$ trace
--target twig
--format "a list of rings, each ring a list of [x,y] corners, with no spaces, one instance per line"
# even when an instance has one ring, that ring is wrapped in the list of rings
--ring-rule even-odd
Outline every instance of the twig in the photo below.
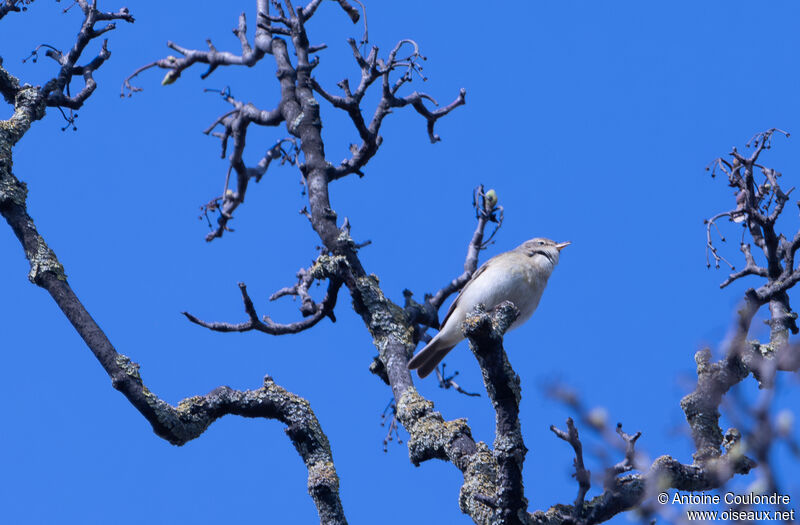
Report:
[[[571,417],[566,420],[567,427],[567,431],[563,431],[551,424],[550,430],[559,438],[569,443],[573,449],[575,454],[574,462],[575,471],[574,476],[578,483],[578,493],[574,504],[575,510],[575,520],[580,521],[582,515],[585,496],[591,486],[590,482],[591,476],[589,471],[585,469],[583,458],[582,444],[579,438],[578,431]]]

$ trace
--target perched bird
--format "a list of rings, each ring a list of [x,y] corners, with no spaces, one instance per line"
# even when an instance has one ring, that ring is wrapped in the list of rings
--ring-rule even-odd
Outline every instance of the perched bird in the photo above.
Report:
[[[521,313],[508,330],[517,328],[531,317],[537,307],[549,277],[559,261],[559,254],[570,242],[557,243],[545,238],[535,238],[525,242],[513,250],[495,256],[482,265],[465,285],[447,312],[437,335],[419,352],[410,361],[408,365],[409,369],[417,369],[420,377],[424,378],[441,362],[450,350],[463,340],[462,325],[467,315],[477,304],[482,303],[488,310],[507,300],[512,302]]]

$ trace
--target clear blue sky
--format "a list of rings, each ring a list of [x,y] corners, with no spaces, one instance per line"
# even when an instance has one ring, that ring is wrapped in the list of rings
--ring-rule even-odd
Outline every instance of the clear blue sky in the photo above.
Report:
[[[571,414],[541,393],[544,381],[559,377],[631,431],[641,430],[640,448],[654,457],[667,452],[688,463],[691,449],[679,403],[694,377],[694,351],[721,344],[747,282],[719,291],[725,272],[705,269],[703,219],[732,206],[731,190],[703,170],[710,161],[770,126],[800,133],[799,6],[793,2],[503,2],[389,2],[367,1],[370,40],[386,51],[400,38],[415,38],[426,57],[427,83],[414,83],[444,104],[466,87],[468,103],[437,124],[442,143],[430,145],[423,120],[411,111],[398,111],[383,124],[384,145],[361,179],[354,177],[331,185],[332,204],[341,217],[350,217],[354,239],[374,241],[361,252],[366,270],[379,275],[384,292],[399,302],[405,287],[422,297],[460,273],[474,222],[470,192],[479,182],[497,190],[507,221],[482,260],[536,235],[571,241],[532,320],[505,339],[510,359],[523,380],[522,425],[529,450],[524,479],[532,510],[575,500],[571,449],[547,430]],[[457,509],[461,475],[452,465],[433,461],[415,469],[395,442],[383,453],[380,417],[391,392],[366,370],[376,350],[342,292],[335,325],[327,321],[301,335],[217,334],[191,324],[179,313],[185,309],[204,319],[236,322],[245,319],[236,282],[246,282],[260,312],[285,323],[300,318],[295,302],[265,300],[312,260],[318,240],[304,217],[299,173],[291,168],[272,169],[249,193],[232,224],[236,231],[207,245],[198,209],[222,189],[226,167],[217,141],[200,132],[230,107],[202,89],[231,87],[235,96],[267,110],[279,99],[270,58],[251,69],[221,68],[205,81],[198,79],[204,68],[190,69],[175,85],[160,87],[162,71],[144,73],[137,82],[145,91],[122,101],[119,92],[123,78],[139,66],[169,53],[166,40],[201,49],[209,36],[218,48],[239,52],[232,30],[242,9],[254,27],[255,2],[180,1],[131,5],[136,22],[108,34],[111,59],[95,76],[100,87],[79,114],[77,132],[65,131],[57,110],[36,124],[15,150],[15,174],[29,184],[29,213],[64,265],[73,288],[119,350],[138,363],[147,386],[170,403],[218,387],[257,388],[265,374],[310,401],[331,441],[345,508],[350,523],[470,523]],[[28,264],[9,227],[0,232],[3,348],[0,375],[5,420],[0,436],[0,523],[316,523],[316,512],[306,490],[306,471],[279,423],[228,417],[217,422],[200,438],[178,449],[161,439],[119,393],[47,294],[27,281]],[[20,62],[39,43],[68,47],[81,21],[76,8],[62,15],[64,3],[38,0],[25,12],[0,20],[0,51],[6,68],[29,83],[42,83],[56,70],[50,60]],[[328,43],[316,74],[333,91],[338,80],[358,74],[345,38],[362,35],[333,2],[325,2],[308,29],[313,43]],[[486,401],[439,390],[431,378],[418,384],[448,419],[467,416],[477,439],[492,442],[495,417]],[[357,136],[346,120],[323,102],[324,136],[330,161],[339,162]],[[764,160],[786,175],[785,187],[800,186],[799,142],[779,137]],[[447,359],[465,389],[482,391],[479,371],[464,343]],[[245,160],[255,163],[283,129],[252,129]],[[793,394],[780,397],[782,406],[799,406],[796,380]],[[783,482],[800,498],[797,479],[782,471]],[[739,262],[735,241],[724,253]],[[120,2],[101,0],[101,8],[118,9]],[[739,230],[724,224],[734,241]],[[790,233],[799,221],[786,217]]]

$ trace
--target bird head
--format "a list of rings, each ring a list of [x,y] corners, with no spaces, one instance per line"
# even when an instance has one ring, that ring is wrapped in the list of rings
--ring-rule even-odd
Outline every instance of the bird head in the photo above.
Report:
[[[538,255],[545,257],[555,266],[559,260],[559,252],[565,247],[572,243],[568,241],[559,243],[546,238],[533,238],[525,242],[515,249],[524,253],[530,257]]]

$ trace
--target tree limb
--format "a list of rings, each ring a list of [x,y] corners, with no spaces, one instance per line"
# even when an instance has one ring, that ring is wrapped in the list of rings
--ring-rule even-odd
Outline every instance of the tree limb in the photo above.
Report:
[[[495,496],[496,505],[494,509],[498,523],[521,524],[528,522],[526,516],[528,503],[524,496],[522,480],[522,469],[527,449],[524,443],[519,420],[519,405],[521,398],[520,379],[511,367],[502,344],[502,336],[519,315],[519,311],[512,303],[505,301],[496,307],[490,315],[482,305],[478,305],[467,317],[464,323],[464,333],[470,342],[470,347],[480,366],[485,386],[496,415],[496,427],[493,453],[497,463],[497,490]]]

